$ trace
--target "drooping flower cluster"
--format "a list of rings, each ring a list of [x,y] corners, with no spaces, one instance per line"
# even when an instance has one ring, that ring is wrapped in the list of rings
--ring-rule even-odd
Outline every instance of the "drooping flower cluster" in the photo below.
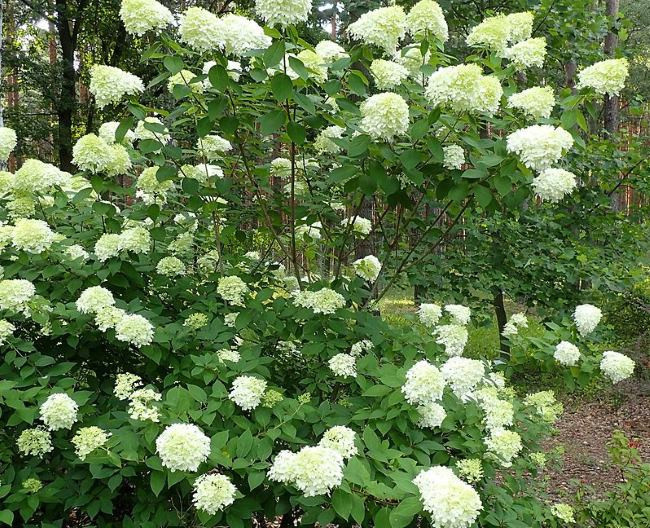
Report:
[[[499,81],[496,77],[483,75],[481,68],[475,64],[460,64],[462,65],[444,67],[437,70],[429,77],[425,94],[428,100],[435,106],[444,106],[458,113],[468,112],[493,114],[498,110],[503,91]]]
[[[156,451],[161,460],[163,466],[169,468],[172,472],[179,471],[196,471],[201,463],[206,461],[210,453],[210,439],[204,434],[200,428],[193,424],[176,423],[166,427],[156,440]]]
[[[244,301],[245,297],[250,291],[247,285],[240,277],[234,275],[220,278],[218,281],[217,292],[226,302],[235,306],[244,306]]]
[[[35,254],[39,254],[49,249],[56,238],[56,234],[52,231],[46,222],[42,220],[30,219],[17,219],[11,232],[12,236],[12,244],[16,249]]]
[[[508,98],[508,107],[515,108],[536,119],[545,118],[549,118],[555,104],[555,99],[552,87],[547,86],[539,87],[530,88],[514,94]]]
[[[353,267],[357,275],[367,281],[371,282],[376,280],[381,270],[382,266],[381,262],[373,255],[369,255],[353,262]]]
[[[4,319],[0,319],[0,345],[4,344],[8,337],[12,336],[16,328],[13,324],[8,321]]]
[[[521,70],[535,66],[542,68],[546,55],[546,39],[542,37],[528,39],[518,43],[504,50],[503,57],[511,61],[516,70]]]
[[[76,302],[76,307],[79,312],[83,314],[95,314],[103,308],[115,305],[115,300],[112,293],[106,288],[99,286],[94,286],[85,289],[80,295]]]
[[[514,132],[507,137],[507,151],[518,155],[525,166],[537,171],[541,171],[550,167],[560,159],[566,151],[573,146],[573,138],[570,133],[560,127],[555,127],[548,125],[534,125]]]
[[[222,154],[231,150],[233,145],[227,140],[216,134],[211,134],[199,139],[198,142],[198,148],[199,152],[204,155],[210,160],[216,160],[220,158]]]
[[[241,358],[240,352],[234,348],[224,348],[217,351],[217,356],[220,361],[223,362],[227,361],[235,363],[239,362]]]
[[[370,70],[375,78],[376,87],[380,90],[387,90],[392,89],[398,86],[408,77],[409,73],[405,67],[395,62],[381,59],[376,59],[371,63]]]
[[[555,423],[564,411],[563,404],[556,400],[554,392],[549,390],[550,391],[541,391],[527,395],[523,402],[525,404],[535,408],[536,411],[545,422],[550,423]]]
[[[174,256],[163,257],[156,265],[156,271],[160,274],[167,277],[184,275],[186,270],[185,265],[180,259]]]
[[[485,367],[481,361],[456,356],[448,359],[442,366],[440,370],[446,382],[451,388],[454,394],[463,401],[467,401],[471,397],[474,390],[484,377],[485,373]]]
[[[491,430],[500,429],[513,424],[514,416],[514,408],[512,403],[506,400],[503,400],[497,397],[492,390],[482,390],[477,393],[480,406],[484,412],[484,420],[486,429]]]
[[[350,350],[350,354],[356,357],[360,356],[364,352],[372,350],[374,348],[374,344],[369,339],[364,339],[353,344]]]
[[[433,429],[440,426],[446,417],[447,415],[443,406],[437,403],[426,403],[426,404],[418,406],[417,410],[419,414],[418,426],[422,428],[428,428]]]
[[[444,158],[443,161],[443,166],[448,169],[453,170],[460,170],[465,162],[465,155],[463,147],[454,144],[443,147]]]
[[[351,24],[348,28],[349,33],[354,39],[362,40],[365,44],[377,46],[390,54],[394,53],[397,47],[399,40],[405,35],[407,27],[406,16],[402,7],[395,5],[392,6],[379,8],[365,13],[360,16],[358,20]]]
[[[36,493],[42,489],[43,485],[42,481],[36,478],[29,478],[22,482],[22,488],[26,493],[30,493],[32,494]]]
[[[338,353],[327,362],[330,369],[335,375],[343,377],[357,377],[356,363],[356,359],[353,355],[345,353]]]
[[[17,136],[14,130],[10,128],[6,127],[0,127],[0,162],[5,162],[15,147],[17,143]]]
[[[514,458],[519,454],[523,447],[520,435],[517,432],[504,429],[496,429],[491,432],[490,436],[485,439],[486,446],[491,454],[495,455],[503,467],[510,467]]]
[[[35,287],[31,282],[23,279],[6,279],[0,281],[0,310],[6,310],[18,312],[28,312],[29,309],[27,303],[35,296]]]
[[[464,459],[457,462],[455,467],[458,474],[462,479],[469,483],[474,483],[480,481],[483,477],[483,469],[481,460],[476,458]]]
[[[600,368],[603,374],[614,384],[629,378],[633,373],[635,366],[635,362],[630,358],[623,354],[612,351],[604,351],[600,364]]]
[[[243,375],[238,377],[233,380],[232,386],[228,396],[230,400],[246,411],[253,410],[260,404],[263,395],[268,383],[264,380],[253,376]]]
[[[413,6],[406,17],[406,23],[408,32],[416,38],[422,38],[429,34],[442,42],[448,41],[448,26],[443,12],[438,3],[433,0],[421,0]]]
[[[352,218],[345,218],[340,224],[346,227],[352,225],[352,232],[360,235],[367,236],[372,230],[372,224],[371,220],[358,216]]]
[[[77,420],[78,404],[66,394],[61,393],[57,393],[49,396],[40,407],[40,415],[41,419],[47,428],[53,431],[64,429],[70,429]]]
[[[469,323],[471,316],[471,309],[463,305],[452,304],[448,304],[444,306],[444,310],[449,313],[452,317],[452,323],[459,325],[466,325]]]
[[[408,105],[402,96],[391,92],[386,92],[373,95],[364,101],[360,107],[362,117],[361,128],[372,137],[376,139],[380,139],[390,142],[397,136],[403,135],[407,131],[409,124],[409,109]]]
[[[180,18],[179,32],[180,40],[195,50],[200,52],[213,51],[224,47],[224,43],[222,36],[222,26],[221,22],[217,16],[209,11],[200,7],[195,6],[186,10]]]
[[[153,341],[154,331],[153,325],[144,317],[138,314],[124,314],[119,320],[115,326],[116,339],[129,343],[139,348],[143,346],[148,345]]]
[[[343,458],[339,452],[331,448],[320,446],[306,446],[296,453],[285,450],[278,453],[268,473],[268,479],[275,481],[293,485],[303,493],[305,497],[321,495],[330,493],[332,489],[340,485],[343,478]]]
[[[442,466],[435,466],[429,469],[421,471],[412,482],[418,487],[424,510],[430,513],[434,528],[468,528],[473,525],[482,509],[482,503],[479,495],[474,488],[457,477],[450,468]]]
[[[188,87],[193,93],[203,93],[203,84],[192,80],[196,78],[195,74],[188,70],[182,70],[168,78],[167,85],[168,91],[173,94],[175,86],[179,85]]]
[[[221,28],[222,32],[221,37],[223,39],[226,53],[238,57],[253,49],[266,49],[272,42],[271,38],[264,34],[264,30],[255,21],[245,17],[230,13],[221,18]]]
[[[114,141],[110,143],[106,141],[100,136],[93,134],[86,134],[79,139],[75,144],[73,148],[73,162],[82,170],[94,173],[104,172],[110,176],[114,176],[126,173],[131,167],[131,161],[127,150],[120,144],[116,144]]]
[[[135,35],[140,36],[150,30],[157,30],[162,29],[173,22],[173,16],[170,10],[155,0],[122,0],[120,11],[120,17],[127,32]]]
[[[543,170],[540,174],[533,179],[532,188],[542,201],[547,201],[552,203],[556,203],[560,201],[566,196],[573,192],[577,186],[576,176],[571,172],[558,168],[548,168]]]
[[[574,509],[570,505],[563,503],[555,503],[551,508],[551,513],[559,519],[565,523],[571,524],[576,522]]]
[[[197,509],[213,515],[222,510],[233,503],[236,495],[237,489],[227,476],[215,473],[201,475],[194,483],[194,491],[192,501]]]
[[[523,313],[514,313],[510,318],[504,326],[502,333],[503,336],[508,337],[518,334],[520,328],[528,328],[528,321],[526,315]]]
[[[484,47],[502,54],[509,44],[514,44],[531,37],[533,26],[533,14],[529,12],[521,12],[508,15],[500,14],[495,16],[486,18],[479,24],[472,29],[466,40],[467,44],[471,46]]]
[[[116,380],[114,388],[114,395],[120,400],[124,400],[128,399],[137,387],[140,386],[142,381],[140,376],[130,373],[121,373],[116,376]]]
[[[407,371],[406,376],[406,381],[402,387],[401,390],[408,402],[414,405],[425,405],[436,402],[442,398],[443,393],[446,383],[442,372],[435,366],[425,360],[420,360]]]
[[[460,324],[448,324],[439,326],[435,329],[436,343],[445,346],[445,353],[449,356],[460,356],[463,352],[468,340],[469,335],[466,327]]]
[[[338,44],[330,40],[322,40],[316,44],[315,51],[324,61],[328,65],[336,61],[347,57],[348,55],[344,49]]]
[[[417,311],[420,322],[429,328],[432,328],[436,326],[442,316],[442,309],[439,305],[432,303],[422,303]]]
[[[151,388],[140,388],[133,391],[128,397],[129,400],[128,411],[130,418],[134,420],[158,422],[160,417],[160,409],[153,403],[162,399],[162,395]]]
[[[593,332],[599,323],[602,317],[602,311],[598,308],[590,304],[584,304],[576,307],[574,311],[573,318],[579,333],[583,338]]]
[[[339,453],[339,454],[344,460],[357,454],[357,448],[355,445],[355,441],[356,433],[351,429],[345,426],[334,426],[323,433],[323,436],[319,442],[319,446],[331,449]]]
[[[327,315],[335,313],[338,309],[345,306],[345,298],[337,292],[328,288],[322,288],[321,290],[315,291],[296,291],[294,294],[294,304],[297,306],[307,308],[318,314],[325,314]]]
[[[94,426],[80,428],[70,442],[75,446],[75,451],[80,460],[85,460],[86,456],[93,452],[94,450],[103,446],[108,441],[110,434],[98,427]]]
[[[52,451],[53,449],[50,432],[44,428],[40,427],[23,430],[18,438],[16,444],[20,453],[25,456],[32,456],[41,457],[45,454]]]
[[[134,75],[112,66],[100,65],[92,65],[90,73],[91,77],[89,88],[90,92],[95,96],[95,100],[98,107],[102,108],[110,104],[117,104],[126,95],[134,95],[144,90],[144,85],[141,79]]]
[[[314,142],[314,147],[317,152],[322,153],[338,153],[341,149],[336,143],[332,141],[332,138],[340,139],[342,136],[345,130],[341,127],[334,125],[326,128],[319,133]]]
[[[565,341],[561,341],[555,348],[554,357],[558,363],[567,366],[575,366],[580,358],[580,354],[579,350],[576,346],[569,342]]]
[[[294,24],[306,21],[312,9],[312,0],[255,0],[255,12],[270,26],[274,26],[278,25],[283,27]]]
[[[628,74],[628,61],[624,58],[619,59],[610,59],[598,62],[584,69],[578,73],[578,82],[576,86],[579,89],[586,87],[591,88],[597,93],[602,95],[606,94],[613,95],[618,95],[623,90]]]

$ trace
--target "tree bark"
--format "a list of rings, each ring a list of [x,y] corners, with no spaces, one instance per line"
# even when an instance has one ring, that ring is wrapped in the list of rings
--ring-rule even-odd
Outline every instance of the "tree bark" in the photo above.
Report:
[[[606,0],[606,15],[609,19],[609,30],[605,37],[604,46],[604,52],[607,57],[614,57],[616,48],[618,44],[618,24],[619,0]],[[619,97],[615,95],[610,95],[606,94],[604,98],[604,127],[609,135],[615,134],[618,130],[619,126]]]
[[[504,328],[507,322],[507,316],[504,299],[503,291],[499,288],[495,288],[494,293],[493,304],[497,320],[497,324],[499,335],[500,349],[503,354],[508,355],[510,351],[509,346],[505,338],[502,334]]]

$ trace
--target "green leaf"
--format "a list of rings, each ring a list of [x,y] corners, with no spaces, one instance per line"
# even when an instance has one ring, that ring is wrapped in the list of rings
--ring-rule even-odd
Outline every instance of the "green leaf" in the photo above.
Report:
[[[394,509],[390,512],[389,519],[391,528],[403,528],[409,525],[415,516],[422,511],[422,507],[418,498],[414,497],[407,497]]]
[[[363,154],[367,151],[371,141],[370,136],[361,134],[355,137],[350,141],[348,147],[347,152],[349,156],[354,157],[359,156]]]
[[[286,74],[282,73],[276,73],[271,79],[271,89],[275,98],[279,101],[283,101],[291,97],[293,90],[293,84],[290,78]]]
[[[225,91],[227,87],[229,82],[229,78],[227,70],[221,65],[218,64],[211,67],[208,73],[208,78],[211,84],[216,90],[221,92]]]
[[[332,506],[334,510],[342,519],[346,520],[348,519],[352,509],[352,501],[350,495],[344,491],[339,488],[333,493],[332,498]]]
[[[331,183],[339,183],[344,182],[354,177],[357,173],[357,167],[352,165],[344,165],[333,170],[329,174],[329,179]]]
[[[213,121],[207,116],[199,120],[197,124],[197,132],[198,136],[202,138],[209,134],[213,127]]]
[[[303,108],[306,111],[311,114],[315,114],[316,109],[314,104],[311,99],[307,96],[301,93],[295,92],[293,96],[295,101],[297,102],[299,106]]]
[[[151,488],[154,494],[158,496],[164,487],[166,478],[165,472],[156,471],[152,471],[150,478],[150,482]]]
[[[134,121],[134,117],[128,117],[122,120],[116,130],[115,135],[115,141],[119,143],[122,142],[130,128],[133,126]]]
[[[166,69],[170,71],[173,75],[179,72],[184,69],[184,63],[182,59],[178,56],[174,55],[168,55],[163,59],[163,63]]]
[[[251,432],[248,429],[241,434],[237,440],[236,449],[236,455],[241,458],[244,458],[250,451],[252,447],[253,443],[253,437]]]
[[[291,140],[298,145],[304,144],[306,136],[306,132],[305,128],[301,125],[292,121],[287,124],[287,132]]]
[[[364,96],[367,92],[366,86],[368,82],[364,75],[360,72],[356,70],[352,70],[348,76],[348,85],[351,91],[356,94],[360,96]]]
[[[304,65],[300,60],[294,57],[289,57],[289,64],[292,70],[293,70],[298,74],[301,79],[306,80],[310,79],[310,73]]]
[[[474,194],[476,197],[478,202],[481,206],[485,208],[491,203],[492,199],[492,194],[489,188],[482,185],[477,185],[474,190]]]
[[[353,518],[358,524],[362,523],[365,517],[365,511],[364,498],[360,496],[356,495],[351,496],[352,505],[351,514]]]
[[[484,179],[487,175],[487,170],[480,168],[474,168],[463,171],[462,178],[471,179]]]
[[[275,132],[284,124],[286,116],[284,110],[275,110],[268,113],[261,117],[259,121],[260,125],[260,133],[263,135],[269,135]]]
[[[264,63],[268,69],[278,64],[283,59],[285,51],[285,46],[284,41],[278,40],[273,43],[264,53],[263,58]]]
[[[265,478],[266,474],[262,471],[258,471],[256,472],[252,472],[248,474],[248,480],[249,488],[251,491],[261,485]]]

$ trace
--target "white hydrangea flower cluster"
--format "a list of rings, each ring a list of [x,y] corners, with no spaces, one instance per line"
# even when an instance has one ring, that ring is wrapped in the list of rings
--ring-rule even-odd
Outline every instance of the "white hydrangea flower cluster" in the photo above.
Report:
[[[0,310],[6,310],[27,313],[29,312],[28,302],[35,296],[35,287],[31,282],[23,279],[5,279],[0,281]]]
[[[253,376],[244,375],[236,377],[233,381],[232,386],[228,396],[230,400],[246,411],[252,410],[259,406],[264,393],[267,387],[267,381]]]
[[[322,40],[317,43],[315,47],[315,52],[329,65],[338,60],[349,57],[344,48],[335,42],[330,40]]]
[[[105,445],[111,434],[96,426],[92,426],[79,429],[70,442],[75,446],[75,451],[80,460],[84,461],[87,456],[95,450]]]
[[[374,348],[374,344],[369,339],[364,339],[353,344],[350,350],[350,354],[356,357],[360,356],[364,352],[372,350]]]
[[[12,336],[15,329],[14,325],[8,321],[4,319],[0,319],[0,345],[4,344],[8,337]]]
[[[193,424],[176,423],[166,427],[156,440],[156,451],[161,460],[162,464],[173,472],[178,471],[196,471],[201,463],[205,462],[210,454],[210,440],[199,427]]]
[[[434,429],[442,424],[447,415],[445,409],[439,403],[426,403],[426,404],[418,406],[417,410],[419,414],[418,426],[422,428],[427,428]]]
[[[547,168],[534,178],[532,184],[533,189],[542,201],[547,201],[552,203],[556,203],[560,201],[575,190],[577,186],[576,174],[560,168]]]
[[[155,0],[122,0],[120,11],[120,17],[124,25],[127,32],[140,37],[148,31],[164,29],[168,25],[173,23],[174,19],[170,10]]]
[[[474,390],[481,381],[485,375],[485,367],[481,361],[456,356],[448,359],[442,366],[440,370],[446,382],[451,388],[454,394],[463,401],[468,401],[472,396]]]
[[[148,345],[153,341],[154,331],[153,325],[144,317],[138,314],[125,314],[120,319],[115,326],[116,338],[121,341],[127,342],[139,348],[143,346]]]
[[[392,89],[398,86],[408,77],[409,73],[405,67],[395,62],[381,59],[376,59],[371,63],[370,70],[375,78],[376,87],[380,90],[387,90]]]
[[[46,429],[42,427],[37,427],[22,431],[17,440],[16,444],[19,452],[24,456],[30,456],[41,457],[47,453],[52,451],[53,447],[51,439],[51,433]]]
[[[158,180],[157,173],[160,167],[147,167],[141,172],[136,181],[137,197],[142,199],[146,203],[156,203],[156,200],[165,200],[166,193],[174,186],[173,181],[169,179],[161,181]]]
[[[110,104],[117,104],[126,95],[134,95],[143,91],[145,86],[139,77],[112,66],[102,65],[96,65],[91,66],[90,74],[91,78],[89,88],[90,92],[95,96],[95,100],[98,107],[102,108]]]
[[[520,435],[517,432],[504,429],[496,429],[491,431],[490,436],[485,439],[485,443],[490,453],[497,457],[503,467],[510,467],[514,458],[519,454],[523,447]]]
[[[366,236],[372,231],[372,224],[371,220],[359,216],[353,217],[355,218],[350,217],[345,219],[341,222],[341,225],[347,227],[352,223],[352,232],[359,235]]]
[[[199,139],[198,142],[197,150],[209,160],[216,160],[220,159],[221,155],[226,152],[232,150],[232,144],[227,140],[216,134],[211,134]]]
[[[420,322],[427,327],[432,328],[436,326],[442,316],[442,309],[439,305],[432,303],[422,303],[419,307],[417,312]]]
[[[319,133],[314,142],[314,147],[317,152],[321,153],[330,153],[334,154],[340,152],[341,148],[336,143],[332,141],[332,138],[340,139],[345,131],[345,129],[339,126],[334,125],[326,128]]]
[[[434,528],[468,528],[473,525],[483,507],[479,494],[468,484],[457,477],[450,468],[442,466],[434,466],[419,473],[413,481],[419,491],[424,510],[430,513]]]
[[[429,77],[425,94],[428,100],[435,106],[447,107],[457,113],[467,112],[493,114],[498,110],[503,91],[499,81],[496,77],[483,75],[481,68],[475,64],[460,64],[462,65],[444,67],[437,70]]]
[[[23,218],[15,221],[14,225],[11,231],[12,244],[17,250],[21,250],[33,254],[39,254],[49,249],[54,241],[56,240],[57,236],[50,228],[48,224],[44,220],[28,219]]]
[[[116,376],[116,380],[114,388],[114,395],[120,400],[125,400],[129,398],[136,388],[140,386],[142,382],[140,376],[130,373],[121,373]]]
[[[532,34],[534,15],[529,12],[521,12],[508,15],[499,14],[495,16],[486,18],[479,24],[472,29],[466,40],[467,44],[471,46],[485,47],[502,54],[509,44],[514,44],[526,39],[529,39]]]
[[[174,87],[178,85],[182,86],[186,86],[194,93],[203,93],[203,84],[199,82],[191,82],[197,76],[189,70],[182,70],[168,78],[167,85],[168,91],[173,94]]]
[[[461,170],[465,162],[465,155],[463,147],[459,145],[452,144],[447,146],[443,147],[444,158],[443,159],[443,166],[450,170]]]
[[[405,134],[409,125],[409,109],[408,105],[402,96],[398,94],[390,92],[386,92],[373,95],[364,101],[360,107],[362,118],[360,127],[368,134],[375,139],[381,139],[389,142],[393,141],[395,137]]]
[[[422,406],[437,402],[442,398],[446,383],[442,372],[435,366],[425,360],[420,360],[409,369],[406,374],[406,381],[400,390],[410,404]]]
[[[142,226],[138,226],[123,230],[121,234],[109,233],[105,233],[99,238],[94,247],[94,253],[96,258],[101,262],[117,256],[123,251],[131,251],[137,254],[145,254],[149,252],[151,248],[151,238],[150,234],[146,228]]]
[[[162,395],[154,390],[149,388],[138,388],[130,393],[128,397],[129,400],[128,411],[130,418],[134,420],[158,422],[160,417],[160,409],[152,402],[161,401]]]
[[[303,22],[308,18],[312,8],[312,0],[282,0],[278,1],[270,0],[255,0],[255,12],[270,26],[274,26],[278,25],[282,27]]]
[[[393,5],[394,6],[384,7],[369,11],[361,15],[358,20],[348,26],[348,33],[355,39],[363,41],[366,44],[376,46],[382,49],[389,54],[395,53],[399,40],[404,37],[407,27],[407,20],[405,12],[401,6]]]
[[[156,266],[156,271],[160,274],[167,277],[178,276],[183,276],[186,272],[186,268],[184,263],[178,258],[174,256],[166,256],[159,261]]]
[[[47,428],[53,431],[64,429],[70,429],[77,420],[78,406],[76,402],[66,394],[60,393],[56,393],[49,396],[40,406],[40,415],[41,419]]]
[[[523,70],[532,67],[543,67],[544,61],[547,53],[546,48],[546,41],[545,37],[536,37],[527,39],[508,48],[503,52],[503,57],[511,61],[516,70]]]
[[[528,319],[524,313],[520,312],[512,315],[508,321],[504,326],[502,333],[503,336],[508,337],[518,334],[520,328],[528,328]]]
[[[555,347],[554,356],[557,362],[565,366],[575,366],[580,358],[580,354],[579,350],[576,346],[571,343],[567,341],[562,341]]]
[[[116,136],[117,130],[120,125],[120,123],[116,121],[109,121],[102,124],[99,128],[98,132],[98,136],[102,139],[108,144],[112,144],[116,143]],[[127,130],[122,141],[122,142],[131,145],[135,139],[135,136],[133,131]]]
[[[438,3],[433,0],[419,0],[411,9],[406,17],[406,24],[409,33],[417,39],[423,38],[428,34],[433,36],[441,42],[445,42],[449,39],[448,32],[448,26],[443,12]]]
[[[468,340],[469,335],[466,327],[460,324],[439,325],[434,332],[436,336],[436,343],[437,343],[445,347],[445,353],[449,356],[460,356],[463,352]]]
[[[319,442],[318,446],[331,449],[337,452],[344,460],[357,454],[358,451],[355,442],[356,433],[351,429],[345,426],[334,426],[323,433],[323,436]]]
[[[374,255],[369,255],[353,262],[353,267],[356,274],[364,280],[372,282],[376,280],[380,273],[382,266],[381,262]]]
[[[508,105],[509,107],[518,109],[535,119],[545,118],[549,118],[555,104],[555,99],[553,89],[549,86],[532,87],[512,95],[508,98]]]
[[[147,117],[143,120],[139,120],[133,133],[134,139],[144,140],[147,139],[154,139],[164,144],[169,142],[171,138],[168,130],[160,119],[156,117]],[[145,126],[148,125],[152,128],[155,128],[159,130],[151,130]]]
[[[564,503],[555,503],[551,508],[551,513],[556,517],[565,523],[572,524],[576,522],[575,517],[575,512],[573,508],[569,505]]]
[[[239,362],[241,358],[240,352],[234,348],[224,348],[217,351],[217,356],[219,361],[223,362],[227,361],[235,363]]]
[[[249,51],[255,49],[264,49],[271,45],[272,40],[269,36],[265,35],[263,28],[258,25],[255,21],[240,15],[230,13],[221,18],[221,22],[222,38],[224,42],[225,50],[226,54],[232,55],[240,57]]]
[[[486,390],[482,390],[477,393],[480,406],[484,412],[484,420],[486,428],[490,431],[503,428],[512,425],[514,420],[514,408],[512,403],[506,400],[503,400],[495,396],[492,391]]]
[[[345,298],[337,292],[329,288],[322,288],[321,290],[315,291],[296,291],[293,295],[293,301],[296,306],[307,308],[318,314],[322,314],[329,315],[334,313],[339,309],[345,306]]]
[[[328,77],[328,69],[324,59],[315,52],[308,49],[304,49],[295,57],[299,59],[310,72],[315,81],[321,83],[325,82]]]
[[[537,414],[541,417],[544,422],[552,424],[556,422],[564,411],[563,404],[557,401],[552,390],[533,393],[526,396],[523,401],[524,404],[535,408]]]
[[[196,509],[207,513],[213,515],[230,505],[234,502],[237,489],[227,476],[215,473],[201,475],[194,483],[194,491],[192,499]]]
[[[420,68],[430,59],[430,54],[428,51],[424,57],[418,47],[410,47],[408,48],[397,51],[394,56],[394,60],[406,68],[410,76],[414,78],[419,83],[423,82],[420,76]]]
[[[65,248],[65,255],[71,260],[75,260],[79,259],[85,262],[89,258],[89,254],[82,246],[77,244],[74,244]]]
[[[610,59],[598,62],[584,69],[578,73],[578,82],[575,88],[592,88],[596,93],[601,94],[618,95],[623,89],[629,73],[627,59],[623,58],[619,59]]]
[[[0,127],[0,162],[6,162],[17,143],[17,136],[14,130],[10,128],[6,127]]]
[[[453,304],[448,304],[444,306],[444,310],[450,314],[452,318],[452,323],[459,325],[466,325],[469,323],[471,316],[471,309],[463,305]]]
[[[105,172],[108,176],[114,176],[126,173],[132,166],[128,152],[125,147],[119,144],[106,142],[102,137],[93,134],[86,134],[79,139],[75,144],[73,148],[73,162],[77,165],[79,169],[93,173]]]
[[[580,335],[584,337],[592,333],[599,323],[602,317],[602,311],[594,305],[588,304],[584,304],[576,307],[573,314],[573,319]]]
[[[193,6],[186,10],[180,17],[180,24],[178,29],[181,42],[185,43],[193,49],[199,52],[215,51],[224,47],[224,42],[222,34],[222,26],[221,22],[217,16],[209,11],[200,7]]]
[[[628,378],[633,374],[635,366],[635,362],[630,358],[623,354],[612,351],[604,351],[600,366],[601,372],[615,384]]]
[[[238,276],[233,275],[231,276],[222,277],[218,280],[217,293],[229,304],[236,306],[244,306],[244,301],[250,290],[244,281]]]
[[[340,453],[334,449],[318,445],[304,447],[296,453],[285,450],[278,453],[268,473],[268,478],[273,481],[280,482],[293,485],[303,493],[306,498],[330,493],[332,489],[340,485],[342,481],[344,460]]]
[[[507,148],[508,152],[517,154],[525,166],[537,171],[541,171],[550,167],[560,159],[573,145],[573,138],[570,133],[560,127],[554,127],[550,125],[535,125],[514,131],[507,138]]]
[[[322,223],[318,221],[311,224],[303,224],[296,227],[296,237],[299,239],[304,239],[306,238],[313,241],[322,239],[321,233]]]
[[[76,302],[76,307],[79,312],[83,314],[95,314],[103,308],[115,305],[115,300],[112,293],[106,288],[99,286],[94,286],[85,289],[80,295]]]
[[[455,467],[460,478],[471,484],[478,482],[482,479],[484,474],[481,460],[476,458],[464,459],[457,462]]]
[[[336,376],[347,377],[357,377],[356,362],[356,357],[351,354],[343,353],[338,353],[327,362],[330,369]]]

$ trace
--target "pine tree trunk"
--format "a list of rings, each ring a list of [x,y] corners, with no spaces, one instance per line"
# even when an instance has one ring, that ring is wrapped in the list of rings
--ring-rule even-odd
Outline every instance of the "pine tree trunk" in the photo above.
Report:
[[[618,44],[618,35],[617,31],[619,4],[619,0],[606,0],[606,15],[610,20],[610,29],[605,37],[604,46],[604,53],[609,58],[613,58]],[[619,126],[619,97],[615,95],[605,95],[604,102],[604,127],[609,135],[615,134],[618,130]]]

